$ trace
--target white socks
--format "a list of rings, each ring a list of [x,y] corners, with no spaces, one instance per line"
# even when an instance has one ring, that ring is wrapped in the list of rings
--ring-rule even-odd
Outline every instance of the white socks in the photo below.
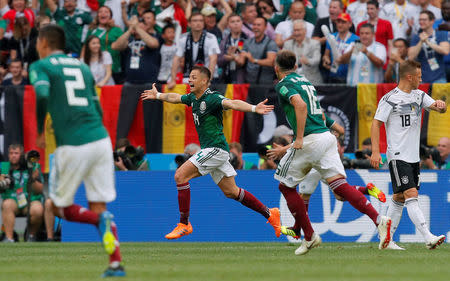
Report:
[[[405,200],[405,205],[407,208],[408,214],[411,220],[419,231],[420,231],[424,238],[426,242],[430,240],[433,236],[429,230],[422,211],[421,210],[419,206],[418,199],[419,198],[410,198]]]
[[[390,217],[391,219],[391,236],[392,238],[398,226],[401,219],[404,205],[403,203],[395,201],[391,198],[391,199],[387,212],[386,216]]]

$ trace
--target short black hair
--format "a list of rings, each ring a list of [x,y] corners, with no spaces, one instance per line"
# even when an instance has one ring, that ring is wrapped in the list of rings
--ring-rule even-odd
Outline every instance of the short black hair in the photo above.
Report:
[[[373,25],[369,23],[364,23],[366,24],[361,25],[360,30],[363,28],[370,28],[373,34],[374,32],[375,34],[375,30]]]
[[[403,42],[406,48],[410,48],[408,47],[410,46],[408,41],[406,39],[402,38],[398,38],[394,40],[393,43],[400,41]]]
[[[427,14],[430,21],[436,20],[435,19],[435,17],[434,13],[428,10],[424,10],[419,13],[421,14]]]
[[[156,17],[156,15],[154,11],[150,9],[145,10],[142,14],[143,15],[147,13],[149,13],[153,14],[154,17]]]
[[[20,66],[23,67],[23,61],[17,58],[10,60],[9,65],[13,64],[12,63],[18,62],[22,65]]]
[[[211,72],[207,67],[200,65],[196,65],[192,67],[191,72],[195,70],[196,70],[208,77],[208,82],[210,81],[211,77]]]
[[[175,30],[175,25],[171,23],[167,23],[162,30],[162,34],[164,34],[167,29],[171,28]]]
[[[292,70],[296,68],[296,55],[291,51],[286,50],[282,50],[277,53],[276,59],[276,63],[279,67],[281,71],[287,71]]]
[[[258,16],[254,19],[256,20],[257,19],[263,19],[265,24],[265,26],[267,26],[267,22],[268,22],[266,18],[262,16]]]
[[[379,5],[378,1],[374,0],[369,0],[366,5],[372,5],[376,7],[378,10],[379,6]]]
[[[55,24],[50,24],[40,29],[39,34],[39,39],[45,39],[48,43],[49,47],[53,50],[64,50],[65,48],[65,33],[62,27],[59,26]]]

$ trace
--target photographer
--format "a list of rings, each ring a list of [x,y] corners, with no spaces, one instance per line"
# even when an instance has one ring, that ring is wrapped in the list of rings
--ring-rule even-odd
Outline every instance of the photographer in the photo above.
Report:
[[[4,242],[14,242],[13,236],[15,220],[15,216],[28,216],[28,237],[27,241],[35,241],[35,236],[38,229],[42,222],[44,209],[42,204],[43,200],[43,178],[39,164],[34,162],[32,158],[39,157],[37,152],[31,153],[26,161],[23,151],[23,146],[19,144],[13,144],[9,146],[8,153],[9,162],[1,162],[0,188],[1,196],[3,200],[2,207],[2,220],[5,231],[5,235]],[[31,186],[31,190],[27,189]]]
[[[197,153],[197,152],[201,150],[201,148],[198,144],[194,143],[187,144],[184,150],[184,154],[180,154],[175,157],[175,162],[177,165],[177,169],[193,155]]]
[[[130,144],[129,139],[123,138],[117,141],[116,145],[116,149],[114,153],[114,163],[116,167],[116,170],[123,171],[133,170],[140,171],[149,171],[149,166],[148,161],[143,157],[145,156],[143,148],[139,147],[136,148]]]

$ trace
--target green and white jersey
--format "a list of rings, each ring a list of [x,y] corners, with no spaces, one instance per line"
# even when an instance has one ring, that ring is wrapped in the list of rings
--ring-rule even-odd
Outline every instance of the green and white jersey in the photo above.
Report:
[[[229,152],[229,148],[223,132],[223,110],[222,101],[226,98],[217,91],[213,91],[208,88],[198,100],[193,93],[181,96],[182,103],[192,107],[193,117],[196,128],[199,138],[201,148],[220,148]]]
[[[307,117],[304,132],[304,136],[320,133],[330,130],[325,125],[322,115],[322,109],[316,95],[316,91],[313,85],[304,77],[293,72],[282,79],[275,87],[276,91],[277,91],[280,103],[286,115],[289,124],[296,134],[297,128],[297,124],[295,110],[290,101],[291,97],[295,95],[299,95],[307,105]]]
[[[34,86],[36,91],[38,128],[40,134],[43,130],[47,110],[49,112],[52,119],[57,146],[68,145],[80,145],[106,138],[108,134],[102,122],[102,113],[95,89],[94,79],[87,65],[74,58],[69,57],[62,53],[55,53],[30,65],[30,81]]]
[[[91,24],[92,19],[89,13],[87,12],[76,9],[73,15],[71,16],[68,15],[66,10],[64,9],[57,9],[53,15],[53,17],[58,25],[62,27],[64,30],[66,38],[66,48],[68,52],[73,53],[80,54],[81,52],[82,43],[85,39],[88,31],[88,24]]]

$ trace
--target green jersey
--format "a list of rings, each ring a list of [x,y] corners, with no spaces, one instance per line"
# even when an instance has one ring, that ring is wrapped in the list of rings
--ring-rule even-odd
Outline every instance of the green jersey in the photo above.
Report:
[[[66,48],[68,52],[72,53],[81,54],[81,44],[84,40],[88,30],[87,24],[91,23],[92,19],[89,13],[76,9],[73,15],[71,16],[68,15],[65,9],[57,9],[53,15],[53,17],[58,25],[59,25],[64,29],[66,40]]]
[[[30,81],[36,89],[38,130],[40,134],[43,130],[47,110],[51,117],[57,146],[68,145],[80,145],[99,140],[108,136],[107,132],[102,122],[102,113],[96,92],[94,79],[87,65],[62,53],[55,53],[30,65]]]
[[[213,91],[208,88],[198,100],[193,93],[181,96],[182,103],[192,107],[192,112],[194,121],[199,138],[201,149],[214,147],[222,149],[229,152],[229,148],[223,132],[223,112],[222,101],[226,98],[217,91]]]
[[[307,106],[307,115],[304,132],[304,137],[310,134],[321,133],[328,130],[322,117],[322,109],[316,95],[316,91],[313,85],[304,77],[293,72],[282,79],[275,87],[279,98],[280,104],[286,114],[287,120],[295,134],[297,131],[297,124],[295,110],[290,102],[290,98],[295,95],[299,95],[306,104]]]

